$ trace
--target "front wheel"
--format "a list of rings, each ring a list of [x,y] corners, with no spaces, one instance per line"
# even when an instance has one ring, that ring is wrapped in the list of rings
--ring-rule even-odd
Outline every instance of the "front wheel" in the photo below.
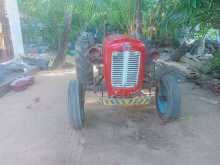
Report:
[[[179,83],[177,81],[177,77],[176,79],[175,75],[169,74],[165,75],[160,79],[160,80],[157,86],[156,93],[156,100],[157,110],[159,115],[162,119],[167,121],[169,120],[176,119],[180,116],[181,108],[181,95]]]
[[[77,80],[72,80],[69,82],[68,97],[68,106],[69,116],[72,124],[75,129],[80,129],[83,127],[85,118],[84,104],[85,92],[83,88],[83,85]]]

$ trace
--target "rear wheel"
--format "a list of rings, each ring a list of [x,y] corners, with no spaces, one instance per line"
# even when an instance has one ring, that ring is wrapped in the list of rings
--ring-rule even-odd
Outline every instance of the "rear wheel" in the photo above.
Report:
[[[77,80],[72,80],[69,82],[68,97],[68,108],[70,120],[72,124],[75,129],[81,129],[83,126],[85,119],[84,103],[85,93],[83,87],[83,85]]]
[[[91,85],[93,82],[93,69],[92,65],[89,61],[87,56],[89,48],[95,44],[94,39],[91,33],[84,32],[79,35],[79,36],[77,40],[75,48],[77,52],[76,59],[75,58],[76,66],[76,74],[77,80],[74,80],[70,81],[69,85],[68,96],[68,106],[70,119],[72,124],[75,129],[79,129],[82,128],[85,120],[85,113],[84,109],[85,97],[85,91],[87,87],[87,85]]]
[[[83,86],[91,85],[93,82],[93,67],[88,58],[88,56],[87,58],[89,48],[95,44],[93,36],[91,33],[84,32],[82,33],[81,33],[77,40],[75,50],[76,48],[77,53],[76,58],[76,68],[77,78],[80,82],[81,83],[85,85]]]
[[[161,78],[157,87],[156,94],[156,100],[157,110],[160,117],[164,120],[170,120],[178,118],[180,116],[181,106],[181,95],[179,83],[178,84],[177,79],[174,75],[170,74],[166,74],[168,75],[165,75]]]

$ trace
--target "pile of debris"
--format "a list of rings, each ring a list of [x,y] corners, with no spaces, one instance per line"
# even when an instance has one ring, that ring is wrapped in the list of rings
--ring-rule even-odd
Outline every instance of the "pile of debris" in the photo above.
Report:
[[[53,64],[55,59],[55,55],[56,53],[49,51],[49,45],[44,43],[40,43],[42,44],[30,44],[25,46],[25,54],[21,56],[24,62],[41,70],[46,70],[52,67]]]
[[[215,93],[219,95],[220,95],[220,79],[216,79],[216,77],[212,75],[211,64],[212,58],[213,60],[213,55],[211,54],[206,53],[200,54],[194,54],[186,53],[183,55],[179,56],[175,50],[171,48],[164,48],[160,50],[161,52],[160,62],[164,63],[163,64],[185,76],[187,80],[191,81],[200,86],[203,87],[210,89]],[[180,57],[178,63],[176,60],[176,56]]]
[[[203,74],[207,74],[211,72],[211,61],[213,57],[213,55],[211,54],[196,55],[192,55],[189,53],[188,53],[180,59],[180,62],[185,63],[190,69],[191,67],[191,69]]]
[[[33,84],[34,80],[32,75],[36,70],[36,68],[29,65],[25,63],[21,60],[15,60],[7,64],[0,64],[0,96],[2,96],[4,95],[11,90],[20,91],[26,89],[28,86]]]

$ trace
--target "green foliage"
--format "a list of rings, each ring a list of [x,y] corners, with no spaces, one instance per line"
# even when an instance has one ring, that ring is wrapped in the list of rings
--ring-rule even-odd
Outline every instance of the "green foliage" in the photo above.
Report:
[[[220,74],[220,53],[217,53],[214,57],[211,62],[211,70],[219,74]]]
[[[93,29],[94,31],[103,32],[105,24],[108,24],[117,29],[123,33],[129,33],[134,31],[135,4],[135,0],[18,0],[23,17],[22,21],[27,26],[24,29],[24,37],[26,41],[35,40],[40,35],[43,39],[43,40],[50,43],[51,47],[57,47],[61,35],[63,31],[64,21],[64,15],[66,11],[71,12],[73,16],[72,19],[72,31],[70,37],[73,40],[79,32],[88,29]],[[220,0],[142,0],[143,30],[145,36],[149,37],[154,37],[158,39],[165,39],[167,38],[175,40],[181,36],[186,28],[190,28],[190,32],[198,37],[202,37],[211,28],[220,28]],[[34,25],[39,22],[43,25],[42,29]],[[195,31],[195,27],[199,27],[199,30]]]
[[[27,40],[31,40],[30,39],[31,34],[35,36],[40,34],[43,38],[43,40],[50,43],[52,47],[57,47],[59,39],[62,33],[64,22],[64,16],[65,10],[69,10],[70,13],[71,11],[73,16],[72,25],[72,31],[70,37],[72,40],[76,37],[79,32],[85,30],[89,28],[98,31],[104,31],[104,24],[109,24],[113,26],[123,32],[126,33],[131,29],[133,25],[135,1],[131,0],[104,0],[68,0],[64,1],[58,0],[19,0],[19,5],[21,11],[25,17],[23,21],[27,26],[26,32],[25,30],[23,35],[26,35]],[[32,27],[33,23],[38,22],[42,23],[45,26],[39,30],[39,27]]]
[[[47,0],[19,0],[19,4],[21,12],[24,18],[22,19],[23,23],[25,26],[23,29],[24,39],[28,42],[33,40],[33,42],[39,39],[35,39],[39,37],[41,37],[43,41],[50,43],[51,47],[57,48],[56,47],[58,46],[58,42],[61,35],[64,24],[64,15],[65,5],[64,1],[56,0],[51,0],[53,1]]]
[[[205,35],[210,27],[220,28],[220,1],[218,0],[162,0],[158,0],[155,6],[151,10],[151,19],[149,22],[149,26],[155,26],[157,30],[157,37],[162,38],[166,37],[177,38],[182,34],[184,29],[190,28],[191,33],[199,37],[201,37]],[[199,31],[197,28],[194,27],[199,27]]]

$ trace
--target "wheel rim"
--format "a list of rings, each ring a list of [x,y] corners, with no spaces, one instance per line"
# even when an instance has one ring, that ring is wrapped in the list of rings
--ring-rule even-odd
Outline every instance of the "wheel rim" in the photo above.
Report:
[[[162,82],[161,83],[158,91],[157,100],[158,106],[160,113],[165,114],[167,110],[168,104],[168,93],[166,88]]]

